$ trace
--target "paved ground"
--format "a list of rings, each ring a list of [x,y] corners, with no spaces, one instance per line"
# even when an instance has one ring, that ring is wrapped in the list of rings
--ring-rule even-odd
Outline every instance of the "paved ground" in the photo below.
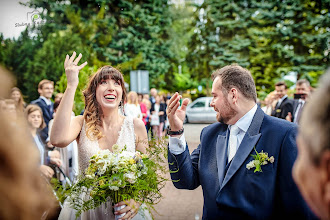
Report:
[[[154,207],[158,213],[154,213],[155,220],[196,220],[201,219],[202,215],[203,201],[202,191],[201,186],[194,190],[182,190],[176,189],[170,180],[162,190],[164,198]],[[185,133],[185,137],[188,143],[190,152],[198,146],[199,142],[199,137],[201,130],[208,124],[184,124]],[[170,175],[168,173],[167,178],[170,179]]]

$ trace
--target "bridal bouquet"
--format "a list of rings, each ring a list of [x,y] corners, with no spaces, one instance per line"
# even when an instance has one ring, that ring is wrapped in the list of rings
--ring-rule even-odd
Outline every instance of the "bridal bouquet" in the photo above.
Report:
[[[85,175],[80,176],[77,182],[70,190],[69,203],[70,201],[72,207],[77,210],[77,217],[81,215],[81,212],[96,208],[110,199],[114,204],[125,200],[134,199],[136,202],[143,203],[147,206],[152,207],[161,197],[160,189],[164,186],[166,180],[160,172],[162,167],[157,159],[138,152],[133,153],[126,150],[126,146],[123,150],[119,150],[118,144],[112,147],[113,151],[105,150],[101,150],[90,158],[89,165],[85,172]]]

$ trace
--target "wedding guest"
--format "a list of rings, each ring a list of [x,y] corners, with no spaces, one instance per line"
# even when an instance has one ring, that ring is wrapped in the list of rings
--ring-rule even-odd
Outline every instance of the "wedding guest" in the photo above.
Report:
[[[49,122],[53,117],[53,103],[51,100],[54,90],[54,82],[51,81],[46,79],[44,79],[39,82],[38,87],[38,92],[41,96],[36,100],[32,101],[31,104],[36,104],[42,109],[44,121],[45,121],[46,125],[40,134],[43,141],[43,142],[47,143],[49,142],[48,131],[48,126]]]
[[[134,118],[137,118],[142,119],[142,115],[140,106],[138,100],[138,96],[136,92],[132,91],[130,91],[127,96],[127,103],[126,103],[124,108],[124,112],[126,116],[130,116]]]
[[[285,82],[279,82],[275,84],[276,97],[278,100],[274,109],[273,110],[271,115],[282,119],[285,119],[289,112],[292,113],[293,111],[293,104],[292,100],[288,98],[287,93],[287,86]]]
[[[287,121],[293,122],[297,124],[299,123],[300,117],[304,107],[305,103],[308,99],[311,93],[311,87],[309,81],[305,79],[301,79],[297,81],[295,91],[297,92],[294,94],[295,98],[293,104],[293,113],[289,112],[287,117],[286,118]]]
[[[64,94],[62,93],[57,93],[55,96],[54,100],[54,104],[56,102],[60,102]]]
[[[17,111],[22,112],[23,112],[26,105],[26,103],[24,101],[23,96],[20,89],[16,87],[13,87],[11,90],[11,100],[12,98],[15,102],[16,107]]]
[[[204,201],[203,214],[203,219],[306,219],[315,218],[307,206],[293,180],[291,173],[297,150],[295,139],[297,131],[296,125],[287,121],[266,115],[256,104],[256,89],[251,72],[238,65],[229,65],[215,71],[212,75],[213,80],[212,89],[213,98],[211,105],[217,113],[218,122],[204,128],[201,133],[199,146],[190,154],[185,138],[183,126],[188,100],[184,99],[179,109],[181,96],[177,93],[172,96],[167,111],[170,126],[169,135],[169,146],[168,157],[170,173],[173,183],[178,189],[195,189],[201,185],[203,190]]]
[[[155,88],[151,88],[150,91],[150,99],[149,99],[153,107],[153,105],[154,105],[156,101],[156,97],[158,93],[156,89]]]
[[[165,106],[161,103],[161,99],[159,95],[157,95],[156,94],[154,106],[153,104],[150,111],[151,113],[151,120],[150,125],[152,126],[153,134],[153,135],[157,137],[161,137],[162,135],[164,123],[164,116],[166,109],[165,111]]]
[[[0,219],[5,220],[19,219],[24,220],[44,219],[48,216],[49,217],[57,202],[53,196],[52,192],[48,186],[46,186],[45,181],[38,171],[38,161],[39,157],[28,132],[26,128],[26,124],[19,120],[16,125],[12,124],[6,113],[0,110],[0,132],[3,138],[1,139],[0,146],[0,159],[1,163],[0,170]],[[7,92],[9,93],[11,85],[9,78],[12,78],[0,66],[0,97],[7,97]]]
[[[149,94],[143,94],[143,99],[148,99],[150,102],[150,98]]]
[[[330,130],[330,68],[320,80],[319,88],[312,94],[302,113],[301,120],[299,126],[299,134],[297,138],[298,152],[298,156],[293,168],[293,176],[303,196],[314,212],[322,219],[330,219],[330,137],[329,139]]]
[[[146,123],[145,126],[148,133],[151,127],[150,124],[150,118],[151,114],[150,111],[151,107],[151,103],[149,99],[147,98],[143,98],[142,101],[142,103],[144,103],[146,107],[146,115],[145,119]]]
[[[167,117],[166,112],[167,106],[166,101],[166,97],[165,95],[161,95],[160,97],[161,99],[161,105],[163,105],[164,113],[163,115],[160,115],[160,123],[162,123],[162,127],[160,128],[162,131],[162,135],[160,136],[165,136],[166,132],[165,134],[165,129],[167,122]]]
[[[142,94],[138,94],[138,101],[139,103],[142,116],[142,120],[144,123],[146,127],[147,110],[147,108],[145,104],[142,100],[143,100],[143,96]]]
[[[273,91],[269,93],[266,97],[264,101],[265,106],[261,108],[265,113],[265,114],[270,115],[271,115],[274,108],[277,102],[275,97],[275,92]],[[273,105],[273,104],[275,100],[275,105]]]
[[[49,151],[49,153],[45,147],[45,146],[40,137],[39,132],[45,127],[45,123],[42,116],[42,111],[40,107],[37,105],[31,104],[26,107],[25,112],[25,113],[29,128],[29,130],[32,136],[36,146],[39,151],[40,155],[40,170],[49,181],[53,176],[54,174],[54,170],[49,165],[53,164],[57,166],[61,166],[62,163],[59,152],[55,150],[53,151]]]

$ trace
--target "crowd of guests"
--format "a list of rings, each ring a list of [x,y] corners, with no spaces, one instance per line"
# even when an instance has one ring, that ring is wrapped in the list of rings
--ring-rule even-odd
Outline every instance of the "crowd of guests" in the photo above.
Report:
[[[57,93],[53,101],[51,100],[54,95],[54,82],[44,79],[38,85],[39,98],[27,104],[24,99],[20,89],[16,87],[11,88],[9,100],[5,94],[1,94],[0,105],[1,129],[6,138],[2,141],[5,145],[16,148],[15,154],[1,150],[2,158],[6,158],[3,163],[0,179],[2,185],[5,181],[7,172],[21,173],[20,180],[16,180],[18,191],[17,195],[30,194],[28,197],[10,198],[9,194],[6,198],[13,202],[15,199],[29,206],[20,205],[21,210],[17,211],[16,216],[10,213],[10,208],[1,206],[1,210],[8,208],[8,214],[4,211],[0,217],[7,219],[38,219],[46,213],[41,210],[49,210],[55,205],[49,205],[54,203],[53,198],[45,196],[47,190],[39,186],[40,180],[36,170],[30,168],[34,167],[40,170],[44,178],[48,181],[55,176],[63,182],[66,176],[73,182],[78,174],[77,142],[73,141],[68,147],[59,149],[50,144],[49,139],[53,119],[56,115],[56,109],[61,101],[62,93]],[[329,129],[330,83],[329,79],[330,73],[325,75],[320,91],[311,97],[312,89],[308,80],[302,79],[297,81],[293,100],[288,97],[288,88],[284,81],[275,84],[275,91],[269,93],[263,102],[263,109],[265,113],[297,124],[302,123],[298,139],[299,155],[294,170],[294,177],[303,195],[316,214],[325,219],[330,219],[329,166],[330,162]],[[144,123],[146,129],[152,137],[161,137],[165,136],[168,125],[166,110],[171,94],[159,95],[156,89],[152,88],[150,94],[139,94],[131,90],[127,96],[127,102],[123,104],[122,114],[141,119]],[[24,131],[14,124],[20,122],[22,117],[27,124],[28,132]],[[15,169],[15,165],[9,164],[16,160],[23,161],[17,171],[4,170],[8,167]],[[30,145],[26,150],[20,147],[25,144],[25,138],[30,138],[34,146]],[[32,160],[24,160],[24,157],[38,158],[39,162],[37,166],[30,165]],[[29,197],[34,194],[36,198],[40,193],[44,196],[45,200],[36,200],[32,202],[33,198]],[[311,170],[313,179],[309,178],[304,169]],[[20,135],[20,139],[12,137],[14,132]],[[5,189],[1,189],[1,196],[6,195]],[[33,184],[22,184],[34,181]],[[52,201],[47,204],[41,201]],[[8,181],[8,185],[2,187],[11,187]],[[316,180],[319,185],[314,186]],[[315,111],[316,105],[319,111]],[[305,104],[311,102],[310,106]]]
[[[168,94],[167,96],[163,95],[159,95],[156,89],[152,88],[150,91],[150,95],[148,94],[139,94],[133,91],[130,91],[127,96],[127,102],[124,106],[124,110],[123,113],[124,115],[142,119],[145,125],[146,129],[149,133],[151,137],[162,137],[166,135],[166,130],[168,125],[167,121],[166,110],[168,101],[171,96]]]
[[[300,120],[301,114],[305,104],[312,92],[312,88],[308,80],[304,79],[297,80],[295,87],[295,92],[292,99],[288,97],[288,87],[284,81],[277,82],[275,85],[275,90],[269,93],[264,100],[262,110],[267,114],[276,117],[281,118],[294,123],[298,124]]]

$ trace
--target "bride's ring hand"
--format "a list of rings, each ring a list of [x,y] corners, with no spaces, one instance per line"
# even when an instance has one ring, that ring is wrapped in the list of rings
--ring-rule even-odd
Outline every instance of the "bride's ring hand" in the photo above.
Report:
[[[125,205],[127,206],[115,212],[115,215],[119,215],[123,213],[125,213],[125,215],[120,219],[126,219],[130,220],[131,219],[136,215],[141,204],[132,199],[130,200],[122,201],[116,204],[117,208],[119,206]]]

